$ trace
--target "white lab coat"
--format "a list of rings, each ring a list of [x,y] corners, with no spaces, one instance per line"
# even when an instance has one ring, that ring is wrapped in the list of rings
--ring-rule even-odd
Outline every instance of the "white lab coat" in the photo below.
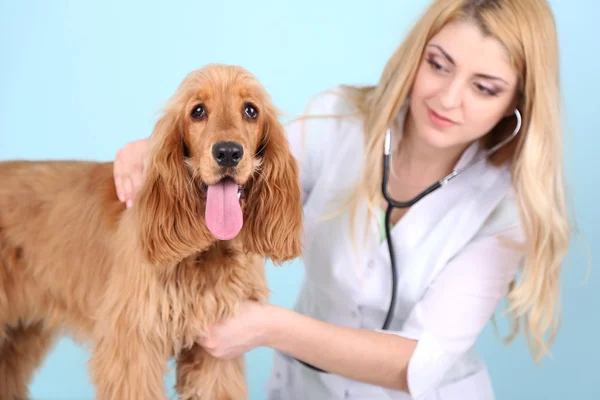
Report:
[[[495,167],[483,160],[412,207],[391,231],[399,277],[396,313],[388,333],[418,339],[418,345],[409,363],[408,382],[411,395],[354,381],[335,375],[317,373],[279,353],[275,353],[273,369],[267,387],[269,400],[393,399],[398,400],[488,400],[494,397],[487,370],[473,349],[477,336],[491,317],[501,297],[505,295],[522,259],[519,253],[498,243],[499,235],[521,242],[522,232],[508,167]],[[287,129],[292,149],[300,165],[305,209],[305,250],[302,258],[306,269],[306,276],[295,309],[302,313],[334,324],[358,328],[379,329],[385,319],[391,291],[389,256],[386,243],[380,239],[378,219],[369,222],[369,235],[364,243],[366,205],[356,219],[356,253],[352,246],[348,213],[329,219],[319,218],[336,208],[336,202],[361,175],[361,155],[365,153],[359,118],[321,118],[294,122]],[[354,111],[341,95],[323,93],[311,106],[309,113],[331,115]],[[474,158],[480,150],[476,144],[465,151],[456,167],[460,168]],[[405,105],[398,116],[399,127],[407,111]],[[396,142],[402,132],[394,132]]]

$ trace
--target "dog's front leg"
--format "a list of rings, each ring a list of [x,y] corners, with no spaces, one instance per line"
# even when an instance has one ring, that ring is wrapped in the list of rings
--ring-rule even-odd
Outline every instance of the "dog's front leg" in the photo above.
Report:
[[[116,331],[96,341],[90,363],[90,371],[93,383],[96,389],[96,400],[167,400],[163,379],[167,369],[167,357],[159,342],[130,332],[120,332]]]
[[[177,359],[176,382],[176,390],[180,400],[247,400],[247,386],[244,373],[244,356],[229,360],[214,358],[202,349],[202,347],[196,344],[191,348],[182,352]]]

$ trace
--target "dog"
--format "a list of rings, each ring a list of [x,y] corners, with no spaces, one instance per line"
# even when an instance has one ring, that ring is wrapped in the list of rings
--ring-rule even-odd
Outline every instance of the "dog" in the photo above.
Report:
[[[187,74],[167,104],[153,129],[144,182],[131,209],[117,199],[112,163],[75,160],[15,160],[0,162],[0,400],[26,399],[31,378],[56,339],[66,334],[90,347],[89,373],[99,400],[166,399],[164,380],[170,358],[176,361],[175,389],[180,399],[242,399],[248,397],[243,358],[228,360],[212,358],[195,341],[217,321],[233,316],[244,300],[269,301],[264,267],[266,258],[279,265],[301,254],[302,212],[298,165],[293,157],[271,98],[255,76],[240,66],[210,64]]]

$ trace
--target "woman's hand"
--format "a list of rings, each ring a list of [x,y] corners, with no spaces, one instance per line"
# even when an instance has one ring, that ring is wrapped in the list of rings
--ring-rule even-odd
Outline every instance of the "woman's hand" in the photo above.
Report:
[[[146,158],[150,144],[150,139],[141,139],[127,144],[117,152],[113,168],[114,179],[118,198],[121,202],[125,202],[128,208],[132,206],[135,195],[142,185],[144,177],[146,164]]]
[[[208,353],[217,358],[227,359],[236,358],[257,347],[268,345],[269,342],[270,326],[269,310],[271,306],[254,301],[246,301],[241,306],[236,316],[213,326],[207,334],[199,339],[198,342]]]

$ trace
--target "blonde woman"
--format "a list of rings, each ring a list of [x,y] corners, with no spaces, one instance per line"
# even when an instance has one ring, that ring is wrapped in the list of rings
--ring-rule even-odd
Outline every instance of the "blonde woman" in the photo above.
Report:
[[[430,6],[389,61],[377,86],[364,88],[340,87],[317,96],[304,117],[289,124],[288,136],[300,164],[306,221],[305,279],[294,311],[271,305],[245,304],[240,315],[217,326],[201,343],[215,357],[234,357],[261,345],[275,349],[274,369],[268,387],[269,399],[438,399],[485,400],[495,398],[486,368],[474,351],[474,344],[503,297],[507,295],[516,334],[521,320],[536,360],[546,353],[558,326],[560,265],[567,249],[570,232],[563,192],[559,60],[554,19],[546,0],[436,0]],[[409,208],[391,213],[391,234],[398,268],[396,308],[389,329],[381,330],[391,298],[390,262],[380,221],[387,204],[381,196],[382,154],[386,129],[392,129],[392,156],[388,190],[395,200],[410,199],[431,184],[460,169],[513,132],[520,116],[523,122],[516,136],[504,147]],[[117,189],[122,201],[130,202],[143,175],[141,166],[147,143],[140,140],[124,147],[118,154],[115,167]]]

